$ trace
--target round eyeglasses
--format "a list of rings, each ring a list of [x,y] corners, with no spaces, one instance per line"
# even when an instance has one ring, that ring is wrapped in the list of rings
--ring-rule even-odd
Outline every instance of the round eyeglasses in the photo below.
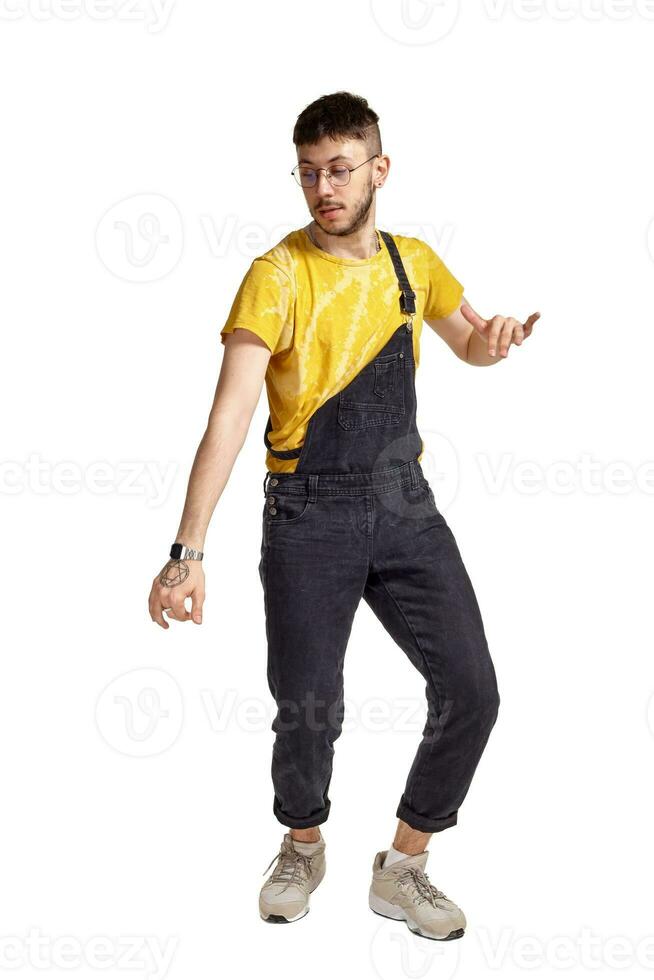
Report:
[[[309,188],[316,185],[318,178],[318,173],[323,171],[330,182],[333,186],[343,186],[349,183],[351,173],[358,168],[381,154],[377,153],[355,167],[349,168],[344,165],[338,165],[328,168],[320,168],[316,169],[310,168],[305,165],[298,164],[291,172],[300,186]]]

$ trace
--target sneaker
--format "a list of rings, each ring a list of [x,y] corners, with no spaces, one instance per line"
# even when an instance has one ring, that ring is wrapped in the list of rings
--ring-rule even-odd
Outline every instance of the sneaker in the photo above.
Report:
[[[369,906],[375,913],[398,920],[405,920],[411,931],[426,938],[442,940],[459,938],[463,935],[466,924],[465,916],[460,908],[430,882],[424,869],[429,853],[426,849],[422,854],[413,855],[382,868],[388,851],[377,852],[373,865],[373,876],[369,894]]]
[[[264,874],[268,871],[274,860],[278,863],[260,890],[259,905],[261,917],[268,922],[283,923],[295,921],[309,912],[309,894],[315,890],[322,880],[326,871],[325,852],[325,842],[320,831],[319,846],[311,855],[304,854],[295,848],[291,832],[285,833],[280,850],[270,863]]]

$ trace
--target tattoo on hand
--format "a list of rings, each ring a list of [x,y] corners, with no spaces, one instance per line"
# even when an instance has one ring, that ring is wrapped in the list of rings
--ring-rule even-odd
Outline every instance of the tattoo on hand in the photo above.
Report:
[[[177,560],[172,560],[165,566],[160,575],[159,581],[162,586],[167,587],[173,587],[182,583],[187,578],[190,573],[189,565],[184,561],[179,559]]]

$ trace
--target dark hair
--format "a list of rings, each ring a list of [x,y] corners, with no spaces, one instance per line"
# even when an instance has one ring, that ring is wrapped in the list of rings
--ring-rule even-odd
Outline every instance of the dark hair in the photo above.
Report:
[[[365,99],[345,91],[341,91],[327,95],[323,95],[305,108],[297,118],[293,132],[294,146],[315,144],[325,136],[335,139],[359,139],[364,141],[369,154],[382,153],[381,137],[378,124],[379,116],[369,106]]]

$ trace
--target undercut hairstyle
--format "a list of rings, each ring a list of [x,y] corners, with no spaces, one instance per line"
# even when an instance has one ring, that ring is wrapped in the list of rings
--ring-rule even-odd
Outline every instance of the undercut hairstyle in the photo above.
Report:
[[[297,118],[293,132],[293,141],[295,146],[316,144],[321,138],[327,136],[334,140],[358,139],[364,141],[369,156],[382,152],[381,136],[378,124],[379,116],[370,108],[366,99],[345,91],[340,91],[327,95],[323,95],[305,108]]]

